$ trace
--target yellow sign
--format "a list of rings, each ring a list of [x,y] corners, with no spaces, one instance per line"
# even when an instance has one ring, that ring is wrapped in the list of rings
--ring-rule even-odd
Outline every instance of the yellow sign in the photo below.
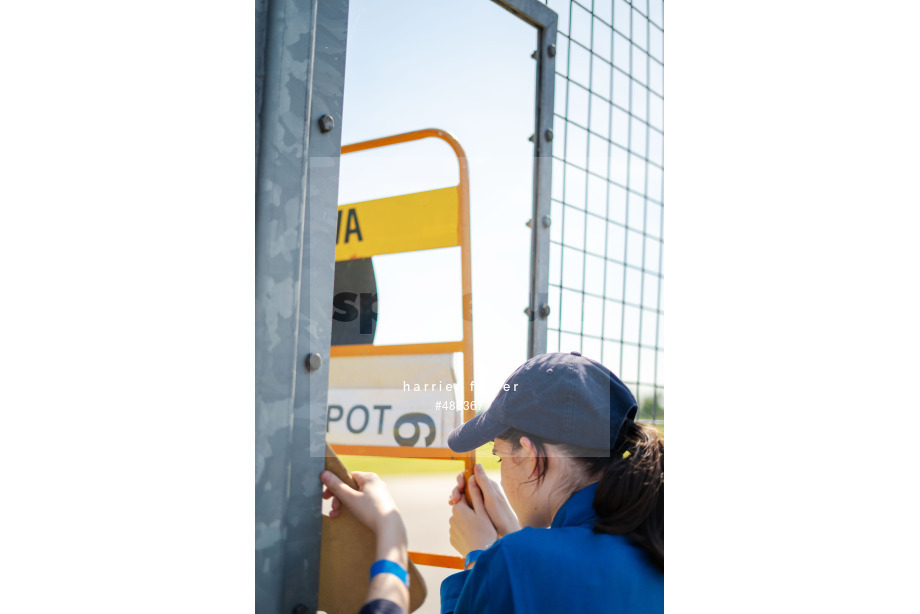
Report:
[[[376,255],[431,249],[460,245],[459,222],[459,193],[458,186],[338,206],[338,213],[335,261],[365,258]]]

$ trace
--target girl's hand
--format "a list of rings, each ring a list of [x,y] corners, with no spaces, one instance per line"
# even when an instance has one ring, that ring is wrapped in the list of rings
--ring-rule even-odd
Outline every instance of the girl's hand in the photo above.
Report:
[[[409,570],[407,533],[397,507],[384,482],[377,474],[355,471],[350,474],[358,486],[357,490],[351,488],[330,471],[323,471],[319,476],[325,487],[323,498],[333,497],[330,517],[335,518],[340,515],[343,504],[362,523],[374,531],[376,535],[376,560],[389,560],[395,562],[404,569]],[[405,611],[409,611],[409,592],[407,586],[394,575],[383,573],[371,579],[367,600],[386,599],[395,603]]]
[[[450,522],[450,543],[464,557],[471,551],[475,550],[486,549],[498,538],[498,534],[485,508],[481,490],[476,485],[476,476],[472,476],[470,480],[470,493],[473,504],[472,509],[462,497],[453,506]]]
[[[487,476],[481,464],[477,463],[474,468],[474,480],[471,480],[470,487],[471,499],[475,490],[479,491],[484,502],[486,511],[500,538],[521,528],[518,520],[498,484]],[[465,480],[462,471],[457,478],[458,486],[453,489],[449,501],[450,505],[454,505],[462,499],[465,488]]]
[[[326,488],[323,494],[324,498],[333,498],[330,517],[335,518],[339,516],[343,503],[360,522],[377,532],[385,520],[390,521],[395,517],[399,518],[399,511],[383,480],[375,473],[354,471],[350,473],[358,486],[358,490],[353,489],[329,471],[323,471],[319,476]]]

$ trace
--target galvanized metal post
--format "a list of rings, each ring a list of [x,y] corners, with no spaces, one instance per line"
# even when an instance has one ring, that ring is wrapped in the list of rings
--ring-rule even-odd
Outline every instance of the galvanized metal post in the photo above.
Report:
[[[255,5],[256,12],[255,19],[255,152],[256,172],[258,172],[258,164],[261,139],[261,120],[265,73],[266,37],[268,0],[256,0]]]
[[[549,246],[551,218],[552,144],[553,110],[555,95],[555,66],[557,22],[558,18],[555,12],[537,0],[492,0],[497,4],[537,28],[538,40],[538,51],[533,55],[537,61],[535,113],[533,205],[531,231],[531,267],[528,340],[528,358],[545,352],[547,348],[547,330],[549,274]]]
[[[535,138],[534,194],[533,219],[540,222],[532,224],[532,258],[531,303],[534,316],[528,335],[528,353],[530,357],[547,352],[548,287],[549,283],[549,246],[551,218],[552,140],[555,72],[556,15],[552,12],[552,20],[539,30],[539,51],[537,66],[536,127],[535,134],[544,138]]]
[[[348,0],[256,0],[256,94],[257,106],[256,191],[256,487],[255,532],[256,613],[315,612],[317,608],[322,498],[318,476],[324,465],[325,411],[328,382],[328,359],[331,337],[335,236]]]

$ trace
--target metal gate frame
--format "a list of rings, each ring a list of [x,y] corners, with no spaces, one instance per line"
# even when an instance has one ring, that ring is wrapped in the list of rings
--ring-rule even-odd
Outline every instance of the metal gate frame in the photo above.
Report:
[[[558,17],[554,11],[537,0],[491,0],[495,3],[536,28],[538,33],[538,47],[533,57],[537,60],[536,76],[534,155],[533,205],[531,221],[531,270],[529,303],[526,312],[529,320],[527,353],[528,357],[545,353],[547,348],[547,332],[550,242],[553,121],[555,93],[555,64],[557,25]]]
[[[348,0],[257,0],[256,7],[256,147],[255,362],[255,611],[267,613],[316,612],[318,599],[322,490],[318,477],[325,464],[325,414],[331,334],[335,235],[348,8]]]

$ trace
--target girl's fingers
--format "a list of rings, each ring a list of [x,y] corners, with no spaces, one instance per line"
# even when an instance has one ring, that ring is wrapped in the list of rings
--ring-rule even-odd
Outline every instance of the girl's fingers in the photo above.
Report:
[[[477,482],[481,488],[490,490],[494,492],[496,489],[496,483],[490,478],[489,478],[481,464],[477,464],[474,470],[477,478]]]
[[[359,490],[363,490],[365,484],[370,480],[377,477],[375,473],[369,472],[352,471],[351,474],[357,485]]]
[[[460,472],[457,476],[456,480],[458,485],[452,490],[449,500],[449,505],[454,505],[458,500],[462,498],[462,494],[464,490],[465,486],[465,481],[463,472]]]
[[[452,514],[458,514],[458,508],[463,508],[470,509],[469,506],[464,497],[461,496],[454,504]]]
[[[329,471],[323,471],[320,475],[321,481],[328,487],[332,494],[341,499],[348,499],[358,493],[347,485],[333,473]]]
[[[500,490],[497,482],[488,477],[481,465],[477,467],[476,482],[479,486],[482,493],[483,498],[491,501],[499,502],[504,499],[504,496]]]
[[[484,507],[483,496],[475,475],[470,477],[469,484],[470,497],[473,505],[473,510],[477,512]]]

